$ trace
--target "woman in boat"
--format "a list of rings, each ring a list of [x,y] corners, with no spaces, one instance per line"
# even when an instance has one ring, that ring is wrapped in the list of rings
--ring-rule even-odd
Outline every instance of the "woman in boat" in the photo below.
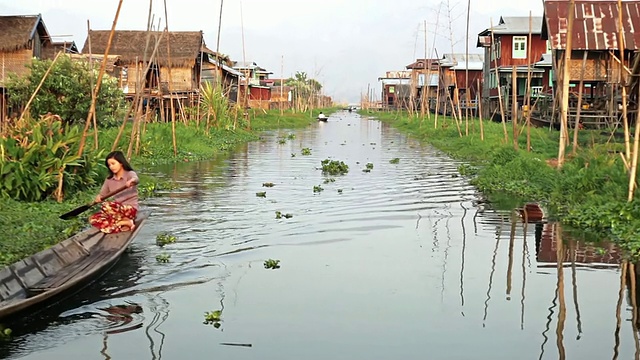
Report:
[[[323,112],[320,112],[318,116],[318,119],[326,119],[326,117]]]
[[[95,200],[97,203],[102,202],[101,211],[89,217],[89,223],[104,233],[116,233],[124,231],[133,231],[135,227],[135,220],[138,208],[138,196],[137,185],[139,180],[137,175],[130,165],[121,151],[113,151],[106,156],[105,163],[110,172]],[[113,201],[102,201],[106,195],[124,187],[128,188],[115,195]]]

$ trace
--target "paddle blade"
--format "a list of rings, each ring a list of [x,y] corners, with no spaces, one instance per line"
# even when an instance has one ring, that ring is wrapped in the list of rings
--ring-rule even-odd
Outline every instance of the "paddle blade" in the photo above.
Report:
[[[59,218],[63,220],[67,220],[77,216],[78,215],[86,211],[91,208],[93,204],[86,204],[82,206],[81,206],[66,213],[61,215],[60,216]]]

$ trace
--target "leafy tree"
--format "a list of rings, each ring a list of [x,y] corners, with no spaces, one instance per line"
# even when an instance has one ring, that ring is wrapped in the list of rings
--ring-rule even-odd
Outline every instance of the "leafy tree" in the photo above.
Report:
[[[306,111],[313,102],[314,97],[320,93],[322,86],[317,80],[309,78],[306,72],[296,72],[293,78],[289,78],[286,82],[287,85],[293,87],[293,99],[295,108],[301,111]]]
[[[84,124],[90,108],[92,89],[91,85],[96,83],[98,73],[97,69],[92,70],[87,62],[81,61],[73,61],[67,56],[60,56],[30,106],[30,115],[34,118],[50,113],[61,117],[65,124]],[[9,104],[14,111],[21,112],[43,77],[47,69],[51,66],[52,60],[39,60],[35,59],[27,66],[30,70],[28,75],[21,77],[11,74],[6,85],[9,96]],[[104,126],[113,125],[116,113],[124,103],[124,96],[118,85],[118,80],[108,75],[104,75],[96,103],[96,116],[98,124]]]

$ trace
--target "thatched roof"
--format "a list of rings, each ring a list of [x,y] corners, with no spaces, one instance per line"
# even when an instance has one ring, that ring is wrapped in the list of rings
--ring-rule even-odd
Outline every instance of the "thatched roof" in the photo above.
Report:
[[[48,40],[49,35],[40,15],[25,15],[23,16],[0,16],[0,52],[12,52],[28,48],[29,42],[38,31],[45,40]]]
[[[116,66],[120,66],[120,59],[119,55],[107,55],[107,61],[105,71],[110,74],[113,72]],[[104,54],[92,54],[91,57],[92,64],[95,68],[99,68],[104,58]],[[89,62],[90,58],[89,54],[69,54],[69,57],[74,61],[80,61]]]
[[[200,50],[203,43],[203,37],[202,32],[169,32],[171,60],[171,67],[193,67],[200,54]],[[137,60],[141,62],[144,58],[144,54],[147,43],[148,31],[128,31],[115,31],[109,54],[119,55],[121,60],[125,64],[134,64]],[[110,32],[109,30],[91,30],[82,49],[82,53],[85,54],[89,52],[88,42],[91,41],[91,52],[97,54],[104,54],[107,44]],[[151,56],[157,40],[161,38],[161,42],[158,48],[155,62],[162,66],[169,66],[169,61],[167,51],[167,35],[165,34],[161,37],[162,31],[152,31],[149,40],[147,59]]]

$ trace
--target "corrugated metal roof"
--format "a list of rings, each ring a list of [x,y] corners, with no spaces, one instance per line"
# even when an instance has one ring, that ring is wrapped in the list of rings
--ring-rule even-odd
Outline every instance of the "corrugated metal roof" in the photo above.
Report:
[[[222,64],[222,67],[223,69],[231,74],[235,75],[239,77],[244,77],[244,74],[241,72],[237,70],[226,65]]]
[[[479,36],[483,36],[490,35],[492,30],[494,34],[516,35],[529,34],[530,28],[529,23],[530,19],[527,15],[522,17],[501,17],[498,23],[491,28],[488,28],[480,33]],[[540,34],[543,21],[543,17],[537,16],[531,16],[531,33],[534,35]]]
[[[541,58],[538,62],[534,63],[534,66],[541,67],[548,67],[552,66],[552,54],[543,54]]]
[[[582,0],[575,2],[575,8],[572,41],[572,49],[577,50],[615,50],[619,49],[618,24],[619,9],[617,1],[597,0]],[[542,29],[542,37],[549,40],[553,49],[564,49],[566,45],[566,36],[568,25],[568,0],[546,0],[544,6],[545,22]],[[640,30],[640,14],[640,1],[622,1],[622,10],[624,38],[624,45],[626,50],[638,50],[640,46]]]
[[[454,70],[461,70],[466,68],[467,61],[466,58],[466,54],[443,54],[443,57],[440,61],[440,65],[443,67],[450,67]],[[469,70],[482,70],[484,61],[484,54],[469,54],[468,64],[469,66]]]

